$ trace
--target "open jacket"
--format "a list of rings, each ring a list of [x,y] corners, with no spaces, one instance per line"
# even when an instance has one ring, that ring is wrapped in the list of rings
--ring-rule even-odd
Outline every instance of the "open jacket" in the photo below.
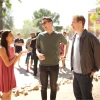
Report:
[[[94,72],[99,70],[100,66],[100,44],[97,38],[91,33],[90,33],[85,29],[82,34],[80,38],[80,42],[79,46],[80,52],[80,60],[82,72],[83,75],[90,73],[91,71],[95,71]],[[75,34],[73,39],[71,53],[71,70],[73,70],[73,63],[74,59],[73,58],[74,48],[74,44],[76,36],[76,34]]]

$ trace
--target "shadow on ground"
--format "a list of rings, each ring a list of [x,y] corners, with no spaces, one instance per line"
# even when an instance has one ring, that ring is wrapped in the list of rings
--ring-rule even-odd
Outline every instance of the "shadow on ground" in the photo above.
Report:
[[[19,68],[14,67],[16,68],[14,69],[18,69],[16,70],[20,73],[18,74],[24,74],[25,76],[29,76],[25,69],[21,67]]]
[[[71,72],[68,68],[64,68],[64,71],[60,66],[59,71],[59,78],[72,78],[72,70]]]

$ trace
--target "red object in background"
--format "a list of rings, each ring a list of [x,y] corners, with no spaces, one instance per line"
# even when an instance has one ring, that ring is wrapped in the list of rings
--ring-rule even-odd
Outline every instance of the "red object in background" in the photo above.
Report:
[[[100,24],[100,20],[98,20],[97,19],[96,24]]]

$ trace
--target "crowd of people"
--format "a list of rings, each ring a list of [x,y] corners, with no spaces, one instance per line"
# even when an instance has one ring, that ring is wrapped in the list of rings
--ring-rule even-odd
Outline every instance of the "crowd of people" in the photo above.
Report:
[[[33,75],[37,77],[37,68],[38,60],[40,61],[39,66],[40,75],[41,89],[41,96],[42,100],[47,100],[47,96],[48,76],[50,79],[50,91],[51,89],[50,96],[50,100],[56,100],[57,92],[57,82],[59,71],[59,60],[63,61],[62,62],[62,68],[63,70],[66,66],[65,62],[66,56],[68,53],[69,42],[67,37],[67,33],[65,32],[58,32],[54,30],[53,25],[53,20],[49,17],[45,17],[41,20],[41,24],[43,28],[45,31],[44,32],[40,32],[34,33],[35,32],[30,33],[30,38],[28,38],[25,45],[26,49],[27,50],[22,51],[22,46],[24,45],[24,41],[21,37],[20,33],[17,34],[17,38],[15,40],[11,31],[5,30],[0,32],[1,41],[0,44],[0,90],[3,94],[2,96],[2,100],[11,100],[11,90],[16,87],[16,80],[14,72],[14,66],[17,61],[20,68],[20,58],[23,53],[27,54],[26,58],[25,63],[27,67],[25,72],[29,72],[29,69],[33,70]],[[71,24],[72,28],[75,32],[72,42],[71,55],[70,60],[71,58],[71,70],[73,73],[73,92],[76,99],[77,100],[93,100],[92,90],[93,84],[92,85],[93,77],[94,73],[100,69],[100,44],[98,40],[92,33],[88,32],[88,30],[84,29],[85,21],[85,20],[84,16],[80,15],[76,15],[72,17],[72,22]],[[13,42],[14,46],[10,46]]]

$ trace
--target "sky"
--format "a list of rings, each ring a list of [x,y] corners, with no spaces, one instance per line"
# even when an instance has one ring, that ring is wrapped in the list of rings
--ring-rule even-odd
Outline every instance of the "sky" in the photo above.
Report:
[[[31,20],[33,15],[33,13],[35,10],[39,10],[40,8],[44,8],[49,10],[53,13],[54,12],[58,13],[60,16],[60,25],[64,26],[65,27],[71,24],[71,20],[73,15],[78,14],[84,15],[86,19],[86,23],[85,27],[87,28],[87,24],[88,12],[91,8],[95,7],[95,0],[20,0],[23,2],[21,3],[17,1],[19,0],[11,0],[12,6],[12,15],[14,18],[14,24],[16,28],[22,28],[23,24],[23,21],[28,19]]]

